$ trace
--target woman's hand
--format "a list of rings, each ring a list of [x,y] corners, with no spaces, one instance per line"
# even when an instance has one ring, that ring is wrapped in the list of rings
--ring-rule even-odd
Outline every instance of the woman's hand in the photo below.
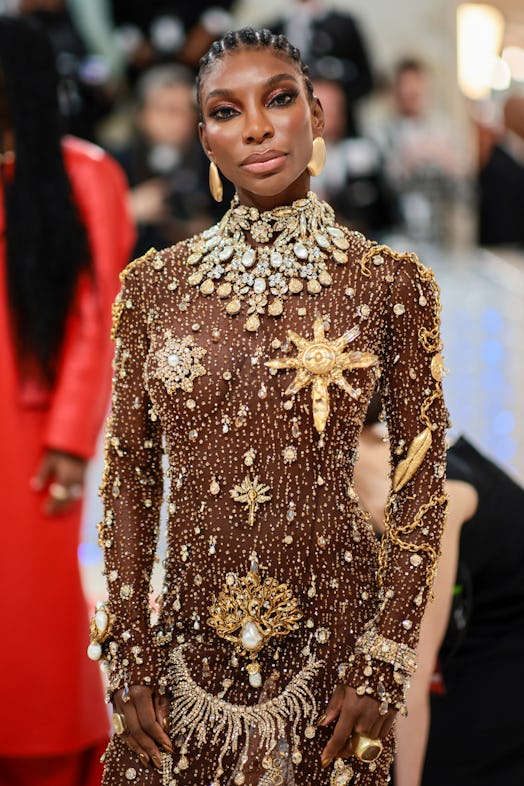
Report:
[[[326,768],[334,758],[342,758],[352,756],[351,735],[356,732],[374,739],[381,739],[387,736],[393,725],[396,711],[391,709],[384,715],[379,714],[379,702],[368,696],[359,696],[353,687],[345,685],[338,685],[328,706],[320,726],[327,726],[337,719],[333,733],[321,755],[322,766]]]
[[[166,730],[168,726],[169,704],[169,699],[166,695],[153,694],[152,690],[145,686],[136,685],[129,688],[128,699],[124,702],[121,689],[113,695],[113,704],[115,712],[124,716],[125,720],[122,737],[130,749],[137,755],[144,766],[148,766],[152,763],[158,770],[162,767],[161,749],[170,754],[174,751]]]
[[[56,450],[48,449],[45,454],[31,482],[32,488],[36,491],[42,491],[49,483],[48,494],[44,504],[44,510],[49,515],[57,515],[67,512],[82,497],[87,463],[85,459]]]

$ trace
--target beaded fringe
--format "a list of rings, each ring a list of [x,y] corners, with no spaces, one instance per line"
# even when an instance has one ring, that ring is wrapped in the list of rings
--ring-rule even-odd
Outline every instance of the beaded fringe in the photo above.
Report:
[[[261,758],[264,750],[269,760],[283,739],[291,740],[294,756],[301,757],[298,747],[300,740],[298,729],[301,721],[305,721],[308,729],[313,729],[318,714],[317,703],[309,685],[325,662],[311,656],[302,670],[294,676],[281,693],[265,702],[254,705],[234,705],[215,695],[208,693],[192,679],[184,659],[184,645],[174,650],[170,657],[169,682],[173,696],[170,714],[170,733],[175,741],[183,739],[180,760],[176,764],[171,756],[163,755],[163,786],[171,786],[176,783],[176,775],[188,767],[187,752],[192,739],[199,748],[217,745],[221,737],[225,737],[218,757],[213,786],[219,786],[223,774],[222,763],[226,753],[237,754],[242,743],[239,762],[247,762],[251,739],[256,738],[257,753]]]

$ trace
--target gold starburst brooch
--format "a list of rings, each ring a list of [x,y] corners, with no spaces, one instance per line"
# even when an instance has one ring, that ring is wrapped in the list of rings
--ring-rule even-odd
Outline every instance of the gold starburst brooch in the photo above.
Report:
[[[297,369],[296,377],[285,392],[285,395],[294,395],[307,385],[312,384],[312,405],[314,424],[318,433],[324,432],[330,410],[329,385],[334,383],[354,398],[358,398],[361,392],[360,388],[355,388],[343,377],[343,372],[359,368],[366,368],[378,364],[378,356],[368,352],[355,351],[345,352],[345,347],[359,335],[360,329],[356,326],[346,332],[338,339],[331,341],[325,338],[324,319],[316,318],[313,328],[314,337],[312,341],[305,338],[292,331],[288,331],[288,337],[298,349],[298,354],[293,358],[282,358],[269,361],[264,364],[271,369]]]

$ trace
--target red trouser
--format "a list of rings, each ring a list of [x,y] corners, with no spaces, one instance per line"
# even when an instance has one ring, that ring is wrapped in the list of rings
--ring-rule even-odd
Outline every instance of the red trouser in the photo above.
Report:
[[[0,786],[100,786],[103,767],[99,760],[107,745],[106,741],[97,746],[83,750],[77,753],[60,756],[38,757],[0,757]]]

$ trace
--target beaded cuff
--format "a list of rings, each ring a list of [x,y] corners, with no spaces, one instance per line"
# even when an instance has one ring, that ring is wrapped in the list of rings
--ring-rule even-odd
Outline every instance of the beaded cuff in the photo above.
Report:
[[[403,715],[407,714],[405,702],[405,695],[409,685],[409,678],[400,671],[392,671],[391,666],[383,661],[373,661],[370,655],[350,655],[347,662],[338,665],[338,678],[341,683],[353,687],[359,696],[367,695],[380,703],[379,711],[381,715],[386,714],[391,706]]]
[[[405,645],[386,638],[373,628],[368,628],[356,641],[354,652],[346,663],[340,664],[338,671],[340,682],[353,686],[359,696],[369,695],[380,703],[379,714],[386,714],[391,706],[398,710],[402,716],[406,713],[405,694],[409,686],[409,680],[416,670],[417,662],[415,651]]]
[[[90,632],[91,639],[87,652],[89,658],[100,663],[104,668],[108,682],[107,698],[109,702],[113,694],[121,688],[126,694],[130,685],[140,684],[153,688],[155,682],[157,654],[155,648],[148,645],[142,646],[133,643],[134,636],[131,631],[124,631],[119,638],[115,633],[115,616],[109,612],[107,604],[101,601],[96,604],[94,616],[91,621]]]
[[[393,666],[395,671],[400,671],[411,677],[415,673],[417,666],[417,656],[414,650],[403,644],[386,638],[381,635],[372,628],[363,633],[357,640],[355,647],[355,653],[358,654],[368,655],[372,658],[384,661]]]

